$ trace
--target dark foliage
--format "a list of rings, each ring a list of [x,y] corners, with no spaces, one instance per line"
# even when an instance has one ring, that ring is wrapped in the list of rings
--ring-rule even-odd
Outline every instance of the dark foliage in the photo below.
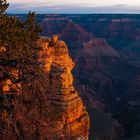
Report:
[[[21,20],[14,16],[8,16],[5,12],[8,7],[9,4],[4,0],[0,0],[0,74],[0,79],[2,80],[9,79],[13,81],[14,83],[18,83],[24,80],[31,80],[31,78],[35,78],[40,72],[39,71],[38,65],[36,61],[38,49],[39,49],[36,43],[37,40],[42,29],[40,25],[35,25],[35,13],[33,13],[29,12],[26,22],[22,22]],[[8,69],[12,67],[19,71],[18,72],[18,76],[15,78],[12,74],[10,69]]]

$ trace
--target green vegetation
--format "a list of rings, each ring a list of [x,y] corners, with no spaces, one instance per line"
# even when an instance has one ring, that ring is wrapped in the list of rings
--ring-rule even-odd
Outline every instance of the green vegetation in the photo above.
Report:
[[[9,5],[6,0],[0,0],[0,82],[1,84],[3,80],[9,79],[15,84],[22,82],[30,82],[36,78],[40,75],[40,70],[36,61],[37,55],[38,50],[39,48],[36,43],[39,37],[39,35],[42,30],[41,26],[39,25],[35,25],[35,13],[33,12],[34,13],[29,12],[27,19],[24,23],[21,20],[14,16],[8,16],[6,13],[6,9],[7,9]],[[18,70],[18,74],[16,77],[12,75],[10,67],[15,69]],[[0,93],[2,90],[2,85],[0,85]]]

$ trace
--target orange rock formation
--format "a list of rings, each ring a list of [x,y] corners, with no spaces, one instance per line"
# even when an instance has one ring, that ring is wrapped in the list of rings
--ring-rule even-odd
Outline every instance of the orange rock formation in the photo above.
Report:
[[[41,49],[38,55],[38,62],[40,67],[43,72],[43,78],[39,79],[35,79],[32,89],[26,87],[33,83],[22,83],[18,85],[19,87],[16,93],[23,93],[21,94],[14,94],[12,99],[9,99],[4,102],[5,109],[1,110],[0,115],[0,124],[3,128],[3,131],[0,131],[0,136],[2,139],[9,140],[9,139],[14,140],[22,139],[31,140],[35,139],[42,140],[73,140],[78,139],[88,140],[89,126],[90,123],[88,114],[84,106],[73,85],[73,77],[70,71],[74,68],[74,63],[70,57],[68,53],[68,49],[66,45],[63,41],[59,41],[57,36],[54,36],[53,39],[45,38],[41,38],[38,42]],[[8,79],[3,82],[3,92],[6,94],[7,98],[11,88],[15,89],[17,85],[14,85],[11,80]],[[11,69],[11,73],[16,77],[17,71]],[[51,46],[49,45],[51,41]]]
[[[67,45],[62,41],[56,40],[56,36],[55,38],[55,42],[54,46],[50,47],[49,47],[47,42],[42,41],[46,39],[41,39],[40,41],[41,47],[46,49],[46,51],[44,51],[44,49],[40,53],[40,57],[39,61],[45,65],[41,65],[42,69],[43,69],[45,74],[48,78],[48,102],[58,108],[62,114],[61,115],[61,120],[60,118],[64,130],[71,135],[81,137],[88,139],[89,121],[89,117],[80,97],[78,96],[77,92],[73,86],[73,77],[71,71],[74,67],[74,63],[70,57],[68,51]]]

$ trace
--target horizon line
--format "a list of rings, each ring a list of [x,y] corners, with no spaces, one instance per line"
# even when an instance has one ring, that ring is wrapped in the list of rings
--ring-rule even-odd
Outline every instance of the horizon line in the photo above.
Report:
[[[109,14],[114,15],[112,14],[116,15],[114,14],[119,14],[122,15],[120,14],[133,15],[140,15],[140,12],[134,13],[136,12],[105,12],[101,13],[103,12],[99,13],[101,12],[86,13],[80,13],[82,12],[76,13],[62,13],[64,12],[60,13],[51,13],[47,12],[49,13],[44,13],[40,12],[40,13],[33,10],[29,10],[28,12],[5,12],[8,14],[28,14],[29,11],[34,12],[37,14],[43,15],[47,14],[45,15],[66,15],[64,14],[68,15],[72,14],[77,15],[75,14],[82,15],[86,15],[95,14],[99,14],[104,15]]]
[[[115,14],[140,14],[140,6],[135,7],[126,5],[122,5],[104,6],[99,6],[88,7],[83,5],[81,6],[65,5],[55,5],[49,6],[43,5],[45,6],[35,5],[32,6],[28,5],[23,5],[22,3],[20,4],[12,4],[10,5],[8,10],[6,11],[9,13],[19,13],[21,14],[28,13],[28,11],[34,11],[39,14],[47,14],[45,13],[52,14],[97,14]]]

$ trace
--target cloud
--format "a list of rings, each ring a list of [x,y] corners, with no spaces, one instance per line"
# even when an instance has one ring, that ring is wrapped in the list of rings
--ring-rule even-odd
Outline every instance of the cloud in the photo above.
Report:
[[[70,13],[68,14],[79,13],[86,13],[84,14],[93,13],[140,13],[140,7],[138,6],[132,6],[122,5],[106,6],[97,6],[99,7],[93,6],[88,6],[80,5],[82,6],[77,6],[73,4],[69,5],[65,4],[59,4],[55,5],[49,4],[47,6],[42,3],[38,4],[30,5],[26,3],[27,4],[18,4],[15,3],[11,4],[9,8],[8,13],[26,13],[30,10],[32,11],[36,11],[37,13],[46,14],[46,13],[59,14]]]

